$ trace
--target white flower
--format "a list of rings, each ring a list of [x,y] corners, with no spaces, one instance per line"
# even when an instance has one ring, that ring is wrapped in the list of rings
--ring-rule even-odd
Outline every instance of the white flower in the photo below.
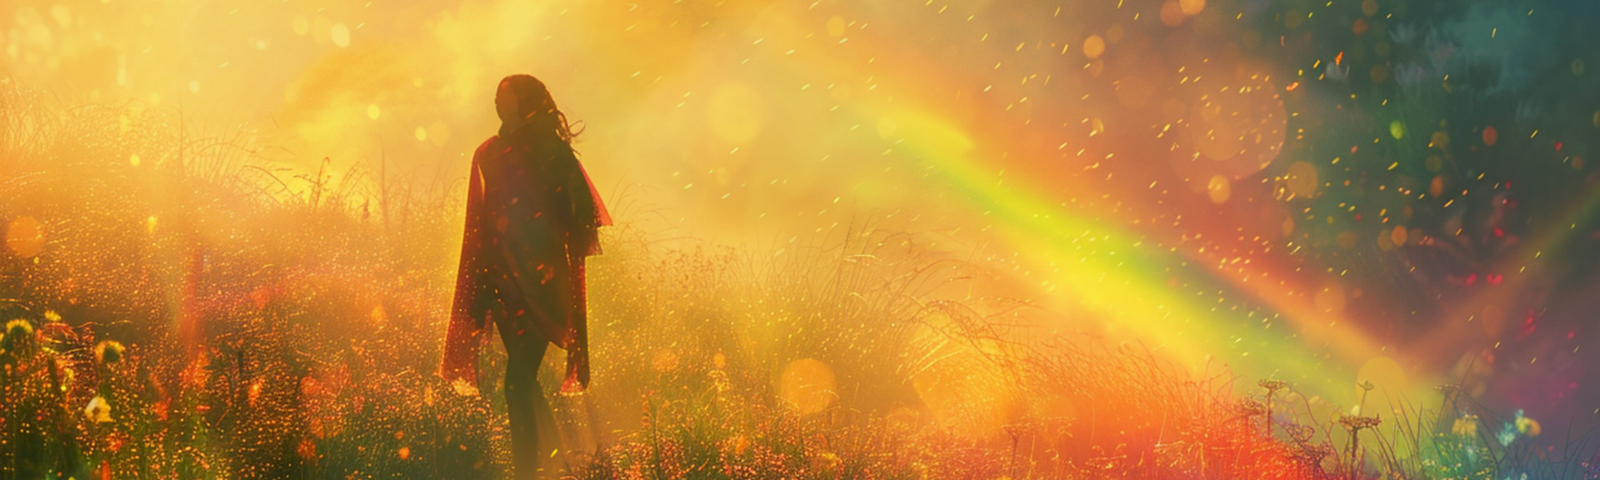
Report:
[[[110,412],[111,408],[105,399],[100,396],[95,396],[85,408],[84,413],[89,420],[99,423],[111,422]]]
[[[457,379],[452,382],[452,388],[458,395],[465,396],[477,396],[479,392],[476,386],[464,379]]]

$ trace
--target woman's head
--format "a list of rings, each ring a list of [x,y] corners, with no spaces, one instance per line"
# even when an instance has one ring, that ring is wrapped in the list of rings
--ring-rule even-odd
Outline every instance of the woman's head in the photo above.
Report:
[[[565,116],[557,107],[546,86],[532,75],[516,74],[505,77],[499,84],[495,100],[497,114],[502,119],[501,136],[531,123],[533,129],[553,131],[564,141],[569,141],[575,134],[571,131]]]

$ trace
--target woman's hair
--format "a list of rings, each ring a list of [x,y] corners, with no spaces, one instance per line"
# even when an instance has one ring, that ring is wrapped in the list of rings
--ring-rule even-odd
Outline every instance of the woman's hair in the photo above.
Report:
[[[504,78],[501,82],[508,85],[516,96],[519,114],[536,130],[553,131],[564,142],[570,143],[571,139],[581,132],[573,132],[564,114],[557,107],[545,84],[531,75],[523,74],[514,74]]]

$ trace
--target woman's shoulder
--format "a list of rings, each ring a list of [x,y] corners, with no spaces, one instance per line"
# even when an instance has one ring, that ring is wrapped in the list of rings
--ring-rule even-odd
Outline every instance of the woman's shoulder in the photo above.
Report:
[[[479,145],[475,151],[475,157],[480,157],[492,148],[494,144],[498,141],[499,137],[498,135],[493,135]]]

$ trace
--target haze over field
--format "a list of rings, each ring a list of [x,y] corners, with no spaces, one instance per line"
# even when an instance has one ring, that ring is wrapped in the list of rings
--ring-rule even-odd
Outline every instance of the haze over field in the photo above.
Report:
[[[692,0],[602,1],[229,2],[166,0],[10,1],[0,6],[0,70],[63,111],[91,104],[123,106],[122,131],[138,129],[142,111],[173,111],[186,135],[235,138],[284,183],[277,196],[311,195],[307,174],[352,172],[350,201],[381,219],[396,195],[450,202],[457,223],[471,152],[499,125],[491,107],[495,83],[507,73],[529,73],[543,79],[569,118],[583,123],[575,148],[615,216],[667,242],[704,241],[782,258],[818,242],[905,231],[910,245],[971,264],[927,298],[1015,298],[1047,312],[1041,332],[1087,331],[1139,342],[1195,372],[1224,365],[1245,379],[1287,379],[1341,412],[1356,406],[1364,380],[1395,405],[1432,395],[1437,384],[1456,384],[1489,406],[1580,428],[1593,425],[1600,391],[1593,383],[1596,339],[1597,175],[1590,161],[1600,134],[1600,91],[1593,2],[1546,0],[1456,3],[1426,0],[1160,0],[901,2]],[[127,153],[130,169],[184,161],[183,151],[153,143]],[[459,229],[417,243],[443,258],[455,258]],[[1,210],[14,233],[38,226],[17,220],[33,213]],[[151,184],[151,199],[170,192]]]

